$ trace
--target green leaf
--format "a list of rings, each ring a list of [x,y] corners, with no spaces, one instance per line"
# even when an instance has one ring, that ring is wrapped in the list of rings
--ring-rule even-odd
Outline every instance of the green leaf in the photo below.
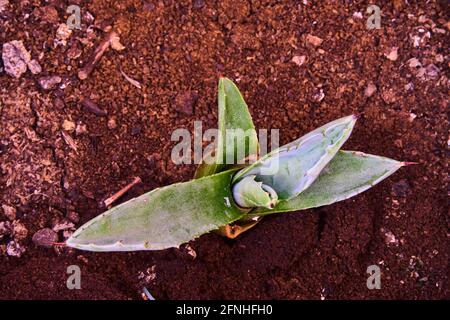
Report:
[[[246,104],[237,86],[230,80],[226,78],[220,78],[218,88],[218,107],[219,113],[218,118],[218,124],[219,134],[215,158],[215,162],[211,164],[204,163],[199,166],[195,174],[195,178],[197,178],[220,172],[229,167],[229,164],[237,164],[237,161],[250,155],[258,152],[258,140],[256,131]]]
[[[339,151],[311,186],[295,198],[285,201],[280,201],[274,209],[270,210],[262,208],[251,212],[251,215],[258,216],[271,214],[281,212],[295,211],[328,205],[354,196],[368,189],[388,177],[400,168],[406,164],[404,163],[387,158],[354,151]]]
[[[278,199],[277,194],[273,189],[268,186],[264,185],[260,182],[255,181],[255,176],[251,175],[246,177],[237,183],[232,187],[232,193],[235,201],[240,207],[245,208],[263,207],[270,208],[274,208],[275,204],[276,204]]]
[[[335,120],[305,135],[298,139],[271,152],[256,162],[238,172],[232,182],[237,182],[241,179],[249,175],[256,175],[256,181],[260,181],[274,189],[277,193],[280,200],[287,200],[295,197],[310,186],[315,180],[323,169],[334,156],[349,137],[356,122],[356,117],[352,115]]]
[[[75,232],[66,242],[68,246],[83,250],[96,251],[117,251],[158,250],[178,246],[199,236],[243,217],[244,213],[234,204],[230,184],[234,170],[230,170],[221,173],[183,183],[179,183],[156,189],[113,208],[86,223]]]

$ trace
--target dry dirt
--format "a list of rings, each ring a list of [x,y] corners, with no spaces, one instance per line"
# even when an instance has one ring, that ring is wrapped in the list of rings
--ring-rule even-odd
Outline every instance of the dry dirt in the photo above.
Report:
[[[366,1],[258,1],[236,0],[209,1],[73,0],[0,0],[0,45],[19,39],[43,70],[33,75],[29,70],[16,79],[8,74],[0,62],[0,299],[140,299],[144,285],[158,299],[450,299],[448,167],[449,145],[449,14],[447,1],[376,1],[382,10],[381,29],[367,30]],[[58,241],[62,241],[77,227],[105,210],[99,204],[138,175],[144,181],[125,195],[121,202],[160,186],[191,179],[195,165],[174,165],[170,160],[171,148],[177,143],[170,140],[172,129],[183,128],[193,129],[193,120],[202,120],[204,129],[217,127],[216,89],[219,75],[234,79],[245,97],[257,128],[278,128],[283,144],[333,119],[356,112],[363,114],[345,148],[420,163],[406,167],[364,194],[324,208],[271,216],[235,241],[210,233],[184,247],[156,252],[118,253],[90,253],[58,247],[47,248],[33,244],[33,235],[44,227],[57,230]],[[110,27],[117,31],[125,50],[107,50],[88,78],[80,81],[77,75]],[[81,28],[69,35],[56,31],[70,16],[65,12],[70,3],[81,7]],[[82,274],[82,290],[66,289],[66,267],[79,264]],[[367,266],[377,264],[382,270],[382,290],[367,290]],[[80,104],[87,97],[108,114],[101,117]],[[120,70],[141,84],[141,90],[125,79]],[[56,78],[62,81],[52,87],[48,81]]]

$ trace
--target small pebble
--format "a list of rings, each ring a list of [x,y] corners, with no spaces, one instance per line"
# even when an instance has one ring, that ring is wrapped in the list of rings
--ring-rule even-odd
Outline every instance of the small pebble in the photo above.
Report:
[[[16,219],[16,215],[17,211],[14,207],[7,205],[3,204],[2,207],[4,213],[7,218],[12,221]]]
[[[314,46],[320,46],[322,43],[323,41],[324,40],[316,36],[309,34],[306,37],[306,41]]]
[[[9,256],[15,257],[19,257],[25,252],[25,248],[21,246],[18,242],[14,241],[10,241],[7,246],[7,247],[6,251]]]
[[[27,237],[28,233],[28,231],[25,226],[24,224],[17,220],[15,220],[12,224],[12,233],[15,240],[23,240]]]
[[[80,219],[78,213],[74,211],[69,211],[66,216],[70,221],[74,223],[78,223]]]
[[[10,235],[11,233],[11,223],[8,221],[3,221],[1,222],[0,223],[0,240],[1,240],[6,236]]]
[[[388,60],[392,61],[396,61],[398,57],[398,49],[399,48],[396,47],[392,48],[390,52],[387,54],[385,54],[385,56]]]
[[[366,88],[364,93],[366,97],[370,97],[377,91],[377,87],[372,83],[369,83]]]
[[[299,66],[303,65],[306,59],[306,56],[302,55],[303,56],[295,56],[290,60],[293,62],[297,65]]]
[[[6,73],[7,73],[15,78],[20,78],[22,74],[26,73],[27,66],[31,59],[31,55],[26,49],[22,41],[14,40],[3,44],[2,55],[3,63]]]
[[[196,92],[192,91],[187,91],[180,93],[177,95],[173,104],[175,110],[182,113],[189,115],[192,115],[194,111],[194,107],[196,103],[198,98],[198,94]]]
[[[115,118],[113,117],[109,119],[107,125],[110,130],[113,130],[117,128],[117,124]]]
[[[63,129],[68,132],[73,132],[75,130],[76,126],[74,122],[68,120],[64,120],[62,126]]]
[[[57,84],[61,83],[62,79],[61,77],[57,76],[43,76],[45,77],[41,77],[38,81],[42,89],[46,90],[50,90],[54,88]]]

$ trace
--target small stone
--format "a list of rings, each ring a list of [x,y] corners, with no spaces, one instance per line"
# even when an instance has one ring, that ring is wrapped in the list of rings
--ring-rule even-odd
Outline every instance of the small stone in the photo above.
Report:
[[[2,207],[4,213],[7,218],[12,221],[16,219],[16,214],[17,210],[13,207],[8,205],[3,204]]]
[[[155,9],[155,5],[153,3],[146,1],[144,1],[143,6],[144,13],[145,12],[150,12],[154,10]]]
[[[205,3],[205,1],[203,0],[194,0],[193,3],[193,8],[196,9],[200,9],[204,7]]]
[[[323,41],[324,40],[316,36],[309,34],[306,37],[306,41],[314,46],[320,46],[322,43]]]
[[[140,271],[138,274],[138,279],[142,281],[146,284],[148,284],[152,282],[157,279],[156,269],[156,265],[154,265],[149,268],[146,269],[145,272]]]
[[[46,77],[41,77],[38,82],[42,89],[46,90],[50,90],[52,89],[58,84],[62,81],[62,78],[58,76],[44,76]]]
[[[65,131],[72,132],[75,130],[76,126],[74,122],[68,120],[64,120],[62,126],[62,127]]]
[[[194,250],[188,243],[185,247],[186,250],[188,255],[192,257],[192,259],[195,259],[197,256],[197,254],[195,250]]]
[[[398,241],[395,236],[391,231],[386,231],[384,235],[385,239],[385,243],[388,244],[393,244],[397,245],[398,243]]]
[[[59,22],[59,18],[58,13],[55,7],[53,6],[45,6],[37,8],[33,11],[33,15],[34,15],[39,19],[44,22],[52,24],[55,24]]]
[[[72,29],[69,28],[66,23],[61,23],[58,28],[56,32],[56,37],[59,39],[64,41],[64,45],[66,43],[65,41],[70,37],[72,33]]]
[[[401,11],[403,8],[404,4],[404,0],[393,0],[393,3],[394,7],[397,11]]]
[[[74,223],[78,223],[80,219],[78,213],[74,211],[69,211],[66,216],[70,221]]]
[[[325,96],[325,92],[324,94],[323,89],[320,89],[319,92],[318,92],[313,95],[313,99],[318,102],[321,102],[324,98]]]
[[[437,68],[434,64],[430,64],[425,67],[426,73],[427,78],[434,79],[436,79],[438,76],[440,71],[438,67]]]
[[[414,89],[414,85],[413,83],[409,83],[404,86],[404,87],[406,91],[410,91]]]
[[[357,19],[361,19],[363,18],[363,14],[360,12],[354,12],[353,14],[353,18]]]
[[[67,51],[67,57],[72,60],[80,57],[82,53],[82,50],[78,48],[76,44],[73,44]]]
[[[141,133],[142,129],[140,126],[133,126],[131,129],[131,135],[134,136],[135,136]]]
[[[391,188],[391,192],[393,196],[398,197],[406,197],[410,192],[410,187],[408,183],[405,179],[403,179],[393,184]]]
[[[366,88],[364,93],[366,97],[370,97],[377,91],[377,87],[372,83],[369,83]]]
[[[22,74],[26,72],[27,66],[31,59],[31,55],[25,48],[22,41],[13,40],[13,41],[3,44],[2,57],[5,70],[8,74],[16,78],[20,78]]]
[[[64,230],[70,229],[74,229],[75,225],[67,219],[63,219],[63,220],[57,223],[55,223],[52,229],[54,232],[58,232]]]
[[[196,92],[192,91],[188,91],[180,93],[176,96],[176,97],[173,105],[175,110],[179,112],[181,112],[188,115],[192,115],[194,111],[194,107],[196,103],[198,98],[198,94]]]
[[[38,73],[42,72],[42,68],[37,60],[33,59],[34,60],[29,61],[28,66],[29,69],[32,74],[40,74]]]
[[[117,35],[115,35],[111,37],[110,44],[112,49],[117,51],[121,51],[125,49],[125,47],[121,44],[120,39],[121,38]]]
[[[397,99],[398,99],[394,90],[395,89],[389,88],[382,90],[381,95],[382,98],[385,103],[390,104],[391,104],[397,101]]]
[[[11,233],[11,223],[8,221],[4,221],[0,222],[0,241],[6,236],[10,235]]]
[[[20,222],[20,221],[17,220],[12,223],[12,234],[15,240],[23,240],[27,237],[28,233],[28,231],[25,226],[25,225]]]
[[[34,243],[38,246],[51,247],[53,242],[54,243],[58,241],[58,236],[56,232],[55,232],[49,228],[43,228],[45,229],[41,229],[34,234],[32,238],[33,243]]]
[[[53,104],[56,108],[60,110],[64,109],[65,105],[64,100],[62,98],[58,97],[56,97],[53,102]]]
[[[437,54],[435,57],[436,62],[439,63],[443,63],[444,61],[444,56],[441,54]]]
[[[64,230],[62,236],[63,234],[63,238],[66,239],[70,238],[74,232],[75,231],[69,230]]]
[[[393,47],[389,53],[387,54],[385,54],[385,56],[388,60],[392,61],[396,61],[398,57],[398,49],[397,47]]]
[[[75,130],[76,135],[79,136],[86,133],[87,131],[87,126],[85,124],[79,123],[78,123]]]
[[[293,62],[297,65],[299,66],[303,65],[306,59],[306,56],[302,55],[303,56],[295,56],[290,60]]]
[[[110,130],[113,130],[117,128],[117,123],[114,117],[113,117],[109,119],[107,125]]]
[[[416,58],[412,58],[407,61],[408,65],[410,68],[414,68],[421,67],[422,65],[418,59]]]
[[[6,10],[6,8],[9,4],[9,0],[0,0],[0,13]]]
[[[6,251],[9,256],[15,257],[19,257],[25,252],[25,248],[21,246],[18,242],[14,241],[10,241],[7,246],[7,247]]]
[[[409,122],[413,122],[416,117],[417,119],[417,115],[414,113],[410,113],[409,118]]]

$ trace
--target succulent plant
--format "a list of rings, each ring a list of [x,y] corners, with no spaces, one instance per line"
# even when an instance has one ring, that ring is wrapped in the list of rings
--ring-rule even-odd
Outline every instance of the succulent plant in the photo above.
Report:
[[[339,151],[349,137],[358,117],[351,115],[331,122],[290,143],[268,153],[251,164],[243,165],[229,165],[225,159],[237,160],[237,147],[243,147],[245,157],[254,157],[258,149],[258,141],[255,128],[246,104],[240,92],[230,79],[220,78],[218,90],[219,122],[219,134],[215,154],[206,155],[214,160],[202,163],[197,169],[194,179],[155,189],[109,210],[84,224],[66,242],[67,246],[89,251],[114,251],[159,250],[178,246],[214,230],[225,236],[233,238],[252,227],[266,215],[283,212],[296,211],[328,205],[354,196],[372,187],[408,163],[354,151]],[[249,133],[238,141],[228,141],[226,133],[227,129],[241,129]]]

